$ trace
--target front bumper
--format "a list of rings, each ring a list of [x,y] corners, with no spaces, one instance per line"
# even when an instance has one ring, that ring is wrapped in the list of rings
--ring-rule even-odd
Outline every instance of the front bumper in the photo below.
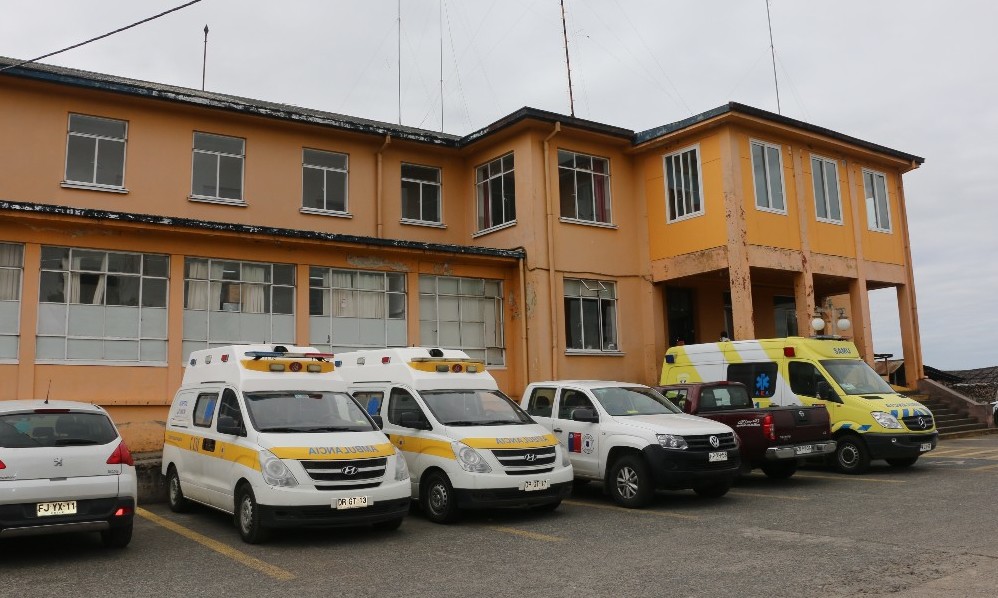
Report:
[[[403,518],[409,511],[411,500],[407,495],[405,498],[374,502],[371,506],[353,509],[335,509],[331,505],[323,506],[288,506],[258,505],[262,523],[265,527],[278,528],[305,527],[344,527],[368,525]]]
[[[568,497],[572,490],[572,482],[563,482],[559,483],[553,483],[546,490],[525,491],[514,487],[469,489],[454,488],[459,508],[466,509],[498,508],[503,507],[529,507],[553,503]]]
[[[72,515],[37,517],[37,502],[8,504],[0,505],[0,537],[6,538],[10,537],[92,531],[101,531],[131,525],[134,519],[135,501],[132,497],[123,498],[114,497],[108,498],[77,500],[77,513]],[[123,511],[122,515],[114,515],[119,509]]]
[[[812,443],[801,443],[767,448],[765,452],[765,458],[767,461],[780,460],[803,459],[811,457],[828,455],[834,453],[836,448],[836,441],[820,441]],[[810,450],[806,449],[810,446]]]
[[[933,432],[916,434],[866,433],[862,435],[868,448],[872,459],[906,458],[918,456],[936,448],[938,441],[938,430]],[[922,450],[922,446],[928,444],[932,446],[927,450]]]
[[[642,452],[651,468],[657,489],[674,490],[688,489],[696,486],[720,483],[731,483],[740,474],[741,462],[738,448],[726,449],[727,460],[712,462],[708,460],[708,452],[666,449],[657,445],[651,445],[644,448]]]

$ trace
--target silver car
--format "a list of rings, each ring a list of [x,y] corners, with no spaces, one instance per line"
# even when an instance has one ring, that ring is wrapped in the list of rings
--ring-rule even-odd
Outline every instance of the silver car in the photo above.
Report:
[[[137,481],[133,458],[105,410],[97,406],[78,402],[29,400],[25,401],[0,401],[0,538],[56,533],[98,531],[105,546],[121,548],[130,542],[136,505]]]

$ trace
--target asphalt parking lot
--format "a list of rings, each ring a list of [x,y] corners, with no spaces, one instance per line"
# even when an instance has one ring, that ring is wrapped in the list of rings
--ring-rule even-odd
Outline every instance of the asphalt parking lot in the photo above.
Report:
[[[553,514],[512,511],[475,512],[451,527],[431,524],[415,510],[398,532],[375,532],[369,529],[288,531],[279,534],[266,545],[242,544],[228,516],[201,507],[179,516],[160,504],[144,506],[139,515],[132,544],[122,551],[104,550],[95,534],[0,540],[3,595],[12,596],[324,596],[730,596],[940,596],[993,596],[998,583],[998,544],[995,503],[998,496],[998,435],[945,441],[910,470],[893,470],[878,461],[866,476],[845,476],[820,468],[806,468],[788,481],[772,481],[757,473],[742,480],[725,498],[702,500],[690,492],[662,493],[648,510],[628,510],[615,507],[594,484],[579,490]]]

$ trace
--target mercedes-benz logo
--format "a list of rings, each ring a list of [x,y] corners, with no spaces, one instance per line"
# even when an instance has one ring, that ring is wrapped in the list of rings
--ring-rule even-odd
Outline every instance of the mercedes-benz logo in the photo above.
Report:
[[[720,444],[720,439],[716,436],[710,436],[709,438],[709,442],[713,448],[718,448]]]
[[[347,466],[342,469],[342,473],[347,476],[352,476],[356,474],[357,472],[357,467],[355,466]]]
[[[916,420],[918,424],[921,429],[925,429],[927,428],[927,424],[924,418],[925,417],[920,417]]]
[[[532,453],[528,453],[524,455],[524,460],[528,462],[534,462],[536,459],[536,454]]]

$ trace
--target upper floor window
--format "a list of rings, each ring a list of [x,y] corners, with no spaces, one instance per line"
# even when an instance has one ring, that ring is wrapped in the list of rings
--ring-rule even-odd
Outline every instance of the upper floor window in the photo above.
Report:
[[[441,170],[435,167],[406,164],[401,164],[401,201],[402,219],[408,221],[437,224],[441,224]]]
[[[812,155],[811,162],[812,177],[815,201],[816,214],[817,220],[842,223],[841,205],[836,161]]]
[[[559,169],[559,187],[561,211],[561,217],[580,221],[610,224],[612,220],[610,207],[609,160],[559,149],[558,153]]]
[[[863,169],[863,176],[867,210],[867,216],[868,226],[870,230],[885,232],[891,232],[888,194],[885,174]]]
[[[616,307],[617,301],[615,283],[609,281],[570,279],[564,279],[564,294],[566,337],[566,347],[571,350],[618,352]]]
[[[406,289],[406,277],[405,273],[367,271],[311,267],[309,273],[309,306],[310,344],[322,350],[340,352],[363,348],[407,346]]]
[[[192,199],[223,201],[227,203],[243,203],[243,172],[245,156],[245,140],[239,138],[196,132],[194,136],[192,180]]]
[[[481,231],[514,222],[516,218],[515,209],[514,156],[512,152],[476,168],[477,203],[478,223],[477,230]]]
[[[66,182],[101,187],[122,188],[123,184],[127,133],[127,123],[123,121],[75,114],[70,114],[66,161]]]
[[[16,359],[18,355],[19,323],[19,311],[21,300],[21,282],[23,278],[23,245],[0,243],[0,359]]]
[[[501,280],[424,275],[419,276],[420,333],[420,345],[463,350],[471,358],[482,360],[488,365],[501,366],[505,364],[505,349],[503,325],[503,296]]]
[[[754,184],[756,207],[763,210],[786,213],[782,168],[781,147],[777,145],[754,140],[750,142]]]
[[[303,195],[302,199],[303,211],[316,211],[347,213],[348,183],[348,156],[345,154],[308,149],[303,149]]]
[[[664,157],[666,178],[667,202],[667,218],[670,222],[700,215],[704,210],[703,205],[699,146],[694,146]]]

